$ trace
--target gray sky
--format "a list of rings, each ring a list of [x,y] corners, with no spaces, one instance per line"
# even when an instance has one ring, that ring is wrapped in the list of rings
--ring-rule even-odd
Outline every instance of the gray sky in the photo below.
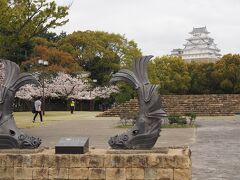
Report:
[[[65,31],[70,34],[74,31],[94,30],[104,31],[122,34],[129,40],[134,40],[142,51],[144,55],[152,55],[156,56],[168,54],[174,48],[182,48],[186,38],[190,36],[188,33],[195,27],[207,26],[207,28],[210,33],[210,37],[214,38],[217,47],[221,49],[221,54],[232,53],[240,53],[240,0],[55,0],[60,5],[72,4],[69,15],[69,22],[65,25],[55,30],[57,32]]]

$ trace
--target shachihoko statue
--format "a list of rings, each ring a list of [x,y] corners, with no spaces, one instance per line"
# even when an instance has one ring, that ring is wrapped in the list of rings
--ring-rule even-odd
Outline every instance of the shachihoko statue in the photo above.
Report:
[[[18,65],[13,62],[6,60],[1,60],[0,58],[0,63],[3,63],[5,71],[4,79],[2,84],[0,84],[0,149],[21,148],[26,148],[30,149],[37,148],[41,143],[41,139],[37,138],[26,135],[16,127],[16,124],[13,115],[13,103],[16,92],[19,88],[26,84],[40,84],[31,74],[27,73],[21,73],[20,75],[20,70]]]
[[[157,91],[158,85],[154,85],[150,84],[147,74],[147,65],[148,61],[153,57],[151,56],[145,56],[135,60],[133,64],[133,71],[127,70],[128,69],[123,69],[114,74],[113,75],[110,83],[118,81],[125,81],[131,85],[136,89],[138,95],[139,107],[139,115],[135,124],[131,129],[126,132],[122,134],[111,137],[108,143],[114,149],[151,149],[154,145],[160,135],[161,119],[167,115],[162,109],[162,105],[160,95]]]

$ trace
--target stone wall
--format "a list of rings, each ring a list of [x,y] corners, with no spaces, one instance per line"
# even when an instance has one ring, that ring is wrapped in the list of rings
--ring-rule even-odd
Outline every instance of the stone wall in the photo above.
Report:
[[[55,155],[52,150],[46,150],[42,152],[30,154],[30,153],[23,154],[17,153],[4,153],[0,151],[0,180],[13,179],[37,179],[35,180],[44,179],[72,179],[70,180],[79,179],[96,179],[119,180],[135,179],[142,180],[147,179],[158,180],[191,180],[191,167],[190,150],[187,148],[171,148],[164,152],[161,153],[157,151],[148,150],[142,151],[127,151],[129,150],[121,151],[91,150],[91,152],[83,155]]]
[[[227,115],[232,115],[237,112],[240,112],[240,94],[213,94],[211,95],[166,95],[162,96],[163,108],[169,114],[173,113],[180,114],[184,114],[188,112],[194,112],[198,115],[208,116]],[[138,111],[138,104],[137,99],[132,99],[130,101],[108,110],[103,113],[99,114],[99,116],[120,116],[118,115],[125,112]]]

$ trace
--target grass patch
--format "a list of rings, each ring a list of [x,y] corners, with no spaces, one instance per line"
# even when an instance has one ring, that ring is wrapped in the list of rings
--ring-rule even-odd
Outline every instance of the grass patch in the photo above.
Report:
[[[81,120],[89,120],[94,119],[97,114],[99,114],[99,112],[80,111],[75,111],[74,114],[70,114],[70,112],[68,111],[46,111],[45,114],[45,116],[43,116],[43,122],[41,124],[39,114],[37,117],[35,123],[32,123],[33,118],[34,114],[30,112],[14,112],[14,117],[17,127],[22,128],[28,128],[45,126],[51,123],[59,121]]]
[[[193,128],[198,127],[196,125],[182,124],[165,124],[160,126],[162,127],[160,128]],[[131,125],[119,125],[115,126],[115,128],[130,128],[133,126]]]
[[[119,125],[115,126],[115,128],[131,128],[133,126],[131,125]]]
[[[160,126],[162,127],[160,128],[193,128],[197,127],[197,126],[193,124],[194,125],[184,124],[165,124]]]

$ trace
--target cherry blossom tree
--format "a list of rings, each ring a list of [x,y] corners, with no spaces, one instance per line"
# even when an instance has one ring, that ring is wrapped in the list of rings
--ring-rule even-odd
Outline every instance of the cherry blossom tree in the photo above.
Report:
[[[34,97],[42,96],[41,95],[41,89],[40,91],[39,87],[33,86],[35,85],[28,84],[24,86],[19,89],[19,91],[17,91],[16,96],[17,98],[26,100],[30,100]]]
[[[112,86],[98,87],[93,88],[91,85],[91,80],[85,81],[87,77],[88,79],[89,74],[84,73],[76,76],[72,76],[68,74],[62,73],[64,72],[59,72],[57,75],[45,80],[44,87],[44,95],[45,97],[54,98],[61,98],[65,99],[72,98],[79,100],[92,100],[98,97],[102,98],[106,98],[110,97],[111,93],[117,92],[118,90],[116,86]],[[16,95],[19,99],[23,99],[30,100],[34,97],[38,96],[42,96],[42,87],[37,87],[33,85],[27,85],[25,86],[24,86],[18,91]],[[39,74],[34,75],[38,78],[39,78]]]

